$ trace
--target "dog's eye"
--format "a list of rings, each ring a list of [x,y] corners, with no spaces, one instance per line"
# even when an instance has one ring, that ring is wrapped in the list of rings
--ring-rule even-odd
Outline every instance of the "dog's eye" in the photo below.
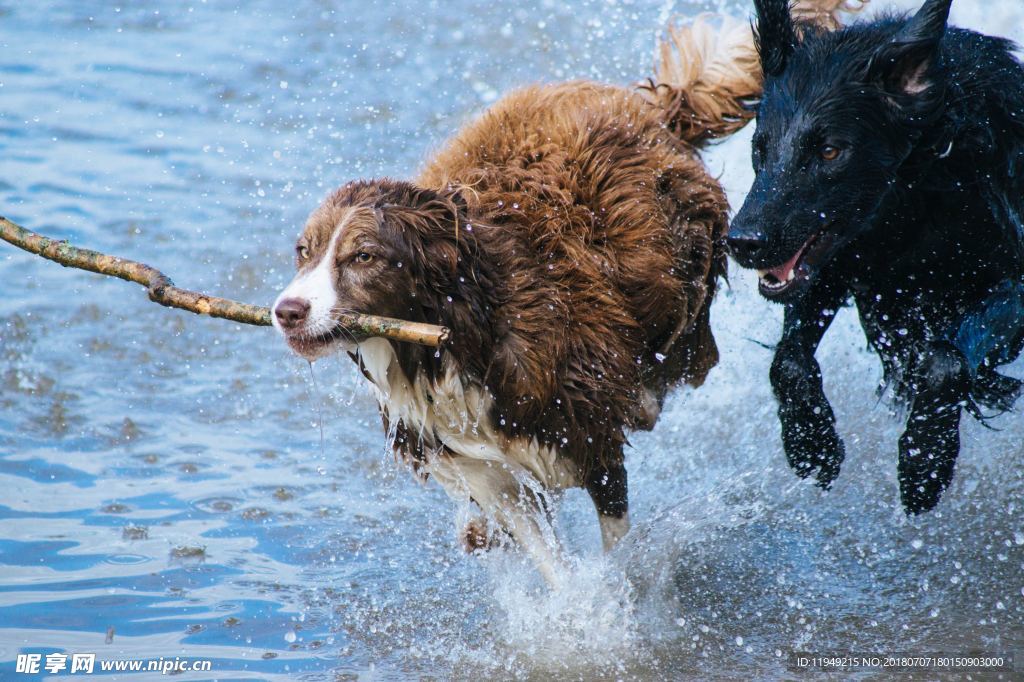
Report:
[[[297,255],[300,260],[307,260],[310,254],[307,246],[303,245],[296,246],[296,251]]]
[[[373,261],[373,255],[369,253],[365,252],[358,252],[354,258],[355,262],[364,264]]]
[[[822,159],[826,161],[834,161],[841,155],[841,149],[833,145],[825,144],[820,148],[819,152]]]

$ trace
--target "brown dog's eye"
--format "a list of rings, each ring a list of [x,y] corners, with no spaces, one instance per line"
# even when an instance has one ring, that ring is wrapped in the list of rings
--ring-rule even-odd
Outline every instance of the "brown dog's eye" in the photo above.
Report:
[[[836,146],[825,144],[820,149],[820,156],[826,161],[834,161],[840,156],[841,150]]]
[[[301,260],[307,260],[309,257],[309,250],[307,246],[303,245],[298,245],[296,248],[297,257]]]
[[[358,263],[364,264],[373,261],[373,255],[369,253],[365,252],[360,252],[356,254],[354,260]]]

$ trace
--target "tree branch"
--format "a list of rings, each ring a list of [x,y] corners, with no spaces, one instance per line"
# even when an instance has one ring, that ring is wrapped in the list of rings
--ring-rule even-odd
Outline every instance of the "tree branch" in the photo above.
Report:
[[[55,240],[28,230],[0,216],[0,238],[22,249],[69,267],[81,269],[134,282],[146,287],[150,300],[165,306],[257,326],[270,326],[271,320],[269,308],[234,301],[176,287],[165,274],[146,264],[72,246],[66,240]],[[338,322],[351,334],[363,338],[379,336],[395,340],[436,347],[447,341],[449,330],[440,326],[369,315],[349,314],[339,316]]]

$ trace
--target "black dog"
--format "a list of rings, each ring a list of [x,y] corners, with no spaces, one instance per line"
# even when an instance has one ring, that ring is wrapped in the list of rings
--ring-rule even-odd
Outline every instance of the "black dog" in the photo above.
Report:
[[[839,308],[852,297],[868,340],[882,359],[886,384],[909,408],[909,419],[899,443],[899,478],[902,501],[908,514],[931,510],[951,480],[959,448],[959,424],[962,408],[981,418],[980,405],[1005,412],[1021,392],[1021,382],[996,373],[994,367],[1014,361],[1024,344],[1024,68],[1013,55],[1011,42],[946,26],[951,0],[928,0],[913,18],[887,16],[829,33],[793,23],[786,0],[755,0],[759,49],[765,82],[752,149],[756,180],[729,233],[729,249],[741,266],[759,269],[761,294],[786,305],[784,328],[771,370],[787,459],[801,477],[812,475],[826,489],[838,474],[844,453],[813,353]]]

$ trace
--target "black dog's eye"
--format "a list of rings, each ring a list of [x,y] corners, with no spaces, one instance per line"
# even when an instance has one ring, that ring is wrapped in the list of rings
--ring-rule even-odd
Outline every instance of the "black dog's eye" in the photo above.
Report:
[[[309,257],[309,250],[307,246],[301,244],[296,246],[296,254],[300,260],[307,260]]]
[[[374,258],[372,254],[365,252],[358,252],[354,258],[355,262],[363,264],[371,262]]]
[[[833,145],[825,144],[820,147],[819,152],[822,159],[826,161],[834,161],[839,158],[842,152],[841,149]]]

